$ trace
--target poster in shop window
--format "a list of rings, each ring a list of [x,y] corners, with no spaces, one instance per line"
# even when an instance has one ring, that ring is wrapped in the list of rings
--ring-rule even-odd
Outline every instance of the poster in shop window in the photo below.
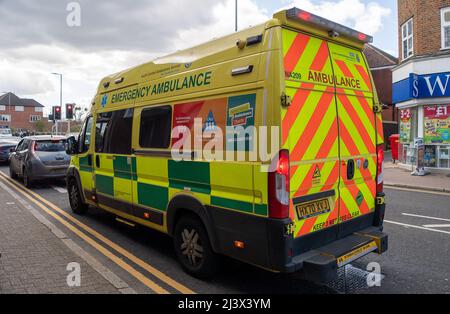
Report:
[[[400,143],[407,144],[405,143],[410,143],[411,139],[410,140],[411,128],[411,110],[409,109],[403,109],[405,110],[400,110]]]
[[[425,144],[450,144],[450,105],[443,105],[439,106],[424,106],[424,138]]]

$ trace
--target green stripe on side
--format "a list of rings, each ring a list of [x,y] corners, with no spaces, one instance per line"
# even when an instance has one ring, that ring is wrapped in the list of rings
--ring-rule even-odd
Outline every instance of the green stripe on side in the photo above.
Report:
[[[131,164],[130,166],[127,162],[127,158],[130,158],[126,156],[114,156],[113,163],[114,171],[120,171],[127,172],[131,172]]]
[[[166,210],[168,199],[168,188],[138,182],[137,188],[138,192],[138,203],[145,206],[164,211]]]
[[[168,167],[169,179],[176,179],[174,180],[193,182],[205,184],[210,186],[210,164],[207,162],[183,161],[179,161],[169,160]]]
[[[250,213],[253,213],[253,204],[251,203],[240,201],[222,198],[214,196],[211,196],[211,205],[221,206],[220,207],[233,209],[239,211]]]
[[[269,215],[268,214],[268,206],[265,204],[255,204],[255,214],[265,216]]]
[[[98,192],[109,195],[114,196],[114,178],[112,177],[100,175],[96,174],[96,188]]]
[[[138,178],[137,173],[137,164],[136,157],[132,157],[132,163],[131,165],[133,180],[137,181]]]
[[[88,172],[92,172],[92,165],[89,165],[89,160],[88,156],[82,156],[84,157],[80,157],[79,160],[80,171]]]

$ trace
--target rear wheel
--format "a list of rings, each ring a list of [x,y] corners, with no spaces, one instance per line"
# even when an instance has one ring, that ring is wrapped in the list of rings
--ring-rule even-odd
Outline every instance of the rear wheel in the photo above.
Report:
[[[85,214],[88,209],[88,205],[84,203],[83,202],[81,192],[75,179],[71,178],[69,181],[68,187],[69,201],[71,208],[74,213],[82,215]]]
[[[202,279],[209,279],[217,272],[219,263],[219,258],[217,254],[213,252],[208,235],[201,221],[194,216],[188,215],[180,218],[176,225],[173,239],[176,255],[183,269],[192,276]]]
[[[29,171],[25,168],[23,170],[23,183],[25,187],[30,188],[32,187],[32,184],[33,182],[29,175]]]

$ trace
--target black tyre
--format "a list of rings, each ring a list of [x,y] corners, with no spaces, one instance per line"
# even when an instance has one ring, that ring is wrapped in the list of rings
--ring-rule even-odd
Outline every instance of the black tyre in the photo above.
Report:
[[[18,175],[17,177],[17,173],[12,169],[11,163],[9,166],[10,178],[15,179],[17,179]]]
[[[33,182],[32,178],[31,178],[28,170],[26,169],[28,168],[24,168],[23,171],[23,183],[25,187],[30,188],[32,187]]]
[[[68,185],[68,189],[69,201],[72,211],[76,214],[82,215],[85,214],[88,209],[88,205],[84,203],[82,197],[81,192],[75,179],[70,179]]]
[[[183,269],[192,276],[202,279],[210,279],[218,271],[220,260],[218,255],[213,252],[207,232],[201,221],[195,216],[191,215],[181,216],[176,225],[173,239],[175,251],[178,259]]]

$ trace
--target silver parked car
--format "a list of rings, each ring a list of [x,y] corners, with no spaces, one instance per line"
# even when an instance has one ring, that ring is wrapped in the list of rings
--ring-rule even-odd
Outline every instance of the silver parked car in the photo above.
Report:
[[[30,187],[33,181],[44,179],[65,179],[67,169],[70,163],[70,156],[66,154],[65,149],[66,138],[59,136],[30,136],[21,140],[10,156],[10,176],[13,178],[22,177],[25,187]]]

